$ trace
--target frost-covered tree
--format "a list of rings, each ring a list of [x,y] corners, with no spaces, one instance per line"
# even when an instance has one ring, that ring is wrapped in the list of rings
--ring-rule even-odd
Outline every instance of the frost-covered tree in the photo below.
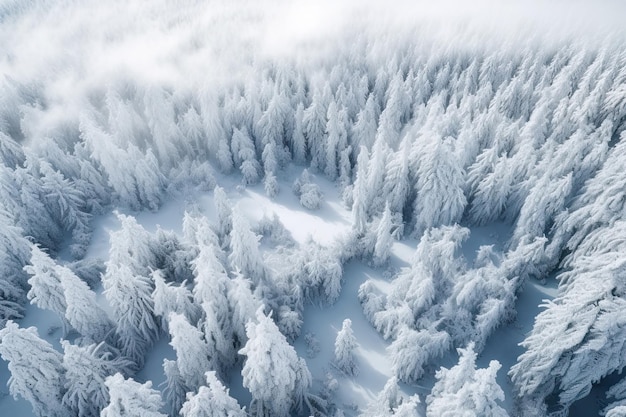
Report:
[[[343,266],[340,258],[342,254],[330,247],[324,247],[311,240],[307,245],[302,274],[306,285],[305,290],[305,294],[310,300],[315,301],[317,300],[324,303],[332,304],[336,301],[340,294],[343,275]]]
[[[235,128],[233,133],[232,142],[233,149],[236,149],[235,156],[235,160],[243,177],[243,183],[247,185],[257,183],[261,176],[261,171],[262,167],[259,163],[253,141],[245,128],[241,130]]]
[[[416,394],[408,399],[398,406],[393,415],[396,417],[420,417],[424,416],[418,411],[418,409],[420,402],[419,396]]]
[[[608,390],[606,394],[607,398],[613,399],[614,400],[601,411],[602,415],[609,417],[618,417],[622,416],[626,414],[626,380],[622,379]]]
[[[254,320],[257,311],[263,303],[255,295],[251,289],[252,285],[251,281],[236,271],[235,276],[232,280],[232,284],[228,290],[228,297],[230,309],[232,313],[231,317],[233,329],[237,344],[241,347],[247,340],[246,325],[250,320]]]
[[[546,408],[545,399],[553,393],[558,393],[558,403],[565,409],[575,401],[589,394],[593,384],[605,376],[623,368],[625,364],[622,354],[626,348],[623,328],[624,324],[623,312],[626,307],[624,285],[619,273],[624,267],[624,260],[620,255],[626,247],[622,234],[626,227],[622,220],[614,224],[590,233],[569,258],[566,264],[570,269],[560,274],[561,283],[557,297],[545,303],[545,309],[537,315],[532,331],[521,344],[525,349],[509,373],[514,384],[519,410],[528,414]]]
[[[177,146],[180,142],[181,133],[176,122],[176,118],[174,106],[170,95],[161,88],[157,86],[152,86],[147,88],[143,96],[144,109],[153,145],[160,163],[166,170],[172,167],[180,156],[180,150]]]
[[[9,214],[0,206],[0,227],[2,231],[0,234],[0,324],[9,319],[21,318],[23,309],[22,305],[26,302],[26,272],[22,269],[27,263],[30,256],[30,244],[27,239],[23,237],[21,229],[17,227]]]
[[[232,204],[228,198],[223,188],[216,186],[214,190],[214,204],[217,215],[216,233],[222,243],[225,240],[232,230]]]
[[[342,328],[337,334],[335,341],[335,364],[341,371],[350,376],[357,376],[359,371],[355,356],[355,350],[358,346],[358,344],[351,327],[352,323],[350,319],[345,319],[342,324]]]
[[[105,378],[118,372],[127,373],[133,364],[125,358],[115,357],[103,342],[84,346],[74,345],[65,340],[61,342],[63,349],[63,366],[66,370],[65,375],[65,391],[63,397],[63,403],[76,415],[80,417],[87,417],[96,415],[109,403],[109,394],[105,384]]]
[[[455,278],[465,270],[466,266],[462,258],[458,253],[460,246],[469,235],[469,230],[458,226],[427,230],[418,244],[411,267],[403,270],[392,283],[392,289],[387,301],[386,311],[398,307],[403,307],[404,302],[408,306],[413,317],[419,317],[431,307],[446,298],[452,288]],[[401,320],[382,314],[374,314],[374,325],[380,330],[384,328],[388,329],[383,335],[389,337],[394,335]]]
[[[8,368],[11,375],[8,384],[10,393],[15,399],[21,397],[30,403],[36,416],[41,417],[65,417],[71,413],[62,403],[64,391],[65,371],[62,364],[62,355],[58,352],[47,342],[38,337],[36,327],[21,328],[10,319],[0,331],[0,355],[4,361],[8,362]]]
[[[383,388],[369,404],[364,411],[359,414],[359,417],[370,417],[415,416],[419,417],[419,414],[410,414],[410,411],[414,411],[415,407],[419,402],[419,398],[413,398],[405,399],[400,392],[398,384],[398,377],[392,376],[385,384]]]
[[[204,373],[216,368],[214,353],[210,351],[201,331],[196,327],[188,322],[182,314],[172,313],[168,316],[169,322],[169,331],[171,338],[170,345],[174,348],[177,358],[177,364],[180,374],[189,390],[194,390],[204,383]]]
[[[356,231],[360,234],[365,232],[367,223],[369,219],[368,216],[371,198],[368,187],[368,176],[369,154],[367,148],[361,147],[357,161],[357,171],[354,184],[352,200],[353,223]]]
[[[109,235],[109,240],[110,246],[108,263],[118,266],[124,265],[130,269],[133,273],[138,275],[149,276],[152,268],[157,268],[157,258],[155,250],[155,245],[153,237],[137,221],[133,216],[123,214],[115,212],[117,219],[121,224],[121,228],[115,231],[111,231]]]
[[[464,173],[454,154],[451,138],[443,139],[434,137],[428,140],[416,141],[419,146],[419,164],[417,168],[417,182],[415,186],[416,194],[414,213],[415,226],[414,235],[418,238],[429,227],[453,224],[461,219],[467,202],[463,191],[464,187]]]
[[[191,393],[187,393],[187,400],[181,408],[180,413],[183,417],[246,417],[245,409],[241,408],[235,399],[230,396],[228,391],[219,380],[214,372],[206,372],[206,386],[200,386],[197,394]]]
[[[68,323],[65,318],[65,314],[67,305],[56,264],[48,255],[35,245],[31,245],[31,252],[30,265],[25,266],[24,270],[31,276],[28,281],[30,288],[27,295],[32,304],[36,304],[39,308],[52,311],[57,314],[66,327]]]
[[[415,381],[422,377],[424,373],[424,367],[434,358],[442,357],[445,352],[451,347],[451,339],[449,334],[444,331],[439,331],[432,329],[414,330],[402,325],[398,333],[397,339],[387,348],[392,361],[392,368],[395,374],[400,380],[410,382]]]
[[[407,133],[402,141],[399,150],[389,157],[386,168],[383,187],[382,194],[386,199],[392,213],[398,213],[402,216],[408,201],[409,195],[411,191],[409,165],[410,137]]]
[[[371,93],[367,98],[364,108],[359,111],[356,121],[352,129],[352,136],[355,142],[354,150],[358,149],[362,146],[369,150],[372,148],[378,127],[377,123],[379,114],[379,109],[376,100]]]
[[[390,148],[383,139],[377,138],[374,144],[368,166],[367,181],[367,191],[369,194],[369,205],[368,209],[369,213],[373,215],[382,211],[385,203],[385,197],[381,194],[383,193],[384,179],[388,159],[391,153]]]
[[[306,392],[307,387],[298,386],[305,380],[299,378],[300,368],[303,364],[299,359],[295,349],[290,345],[274,323],[270,316],[266,316],[260,308],[256,314],[256,321],[250,321],[246,326],[248,341],[239,353],[247,357],[242,371],[243,379],[243,384],[251,393],[253,398],[250,410],[256,416],[267,416],[286,417],[292,409],[302,402],[302,397]]]
[[[379,221],[376,231],[376,243],[374,248],[373,261],[374,265],[381,266],[385,264],[388,260],[390,255],[391,247],[393,243],[392,231],[393,225],[389,203],[386,203],[382,216]]]
[[[79,127],[81,134],[93,158],[100,164],[107,175],[109,184],[115,191],[121,201],[132,208],[138,210],[145,206],[154,211],[160,206],[165,182],[163,175],[160,171],[157,159],[149,148],[144,155],[139,148],[132,143],[126,143],[126,149],[119,146],[109,133],[105,132],[97,123],[94,116],[85,113],[81,115]]]
[[[304,112],[303,117],[304,133],[311,158],[311,166],[322,171],[325,167],[324,140],[325,132],[327,121],[326,116],[328,109],[328,104],[325,95],[317,89],[314,92],[310,106]]]
[[[259,238],[251,229],[247,219],[238,207],[234,207],[232,215],[232,230],[230,234],[230,242],[231,252],[229,256],[229,260],[233,268],[239,269],[244,275],[252,280],[257,285],[264,280],[265,274],[265,269],[259,247]]]
[[[168,417],[160,412],[163,402],[158,391],[152,389],[152,383],[149,381],[143,384],[138,383],[131,378],[125,379],[120,372],[106,378],[105,383],[109,393],[109,404],[100,412],[100,417]]]
[[[154,305],[154,312],[155,316],[161,317],[161,324],[163,329],[167,331],[168,318],[171,313],[177,313],[185,316],[187,320],[193,323],[199,319],[200,314],[200,310],[197,305],[193,301],[193,295],[184,282],[178,285],[166,282],[161,271],[157,270],[152,273],[151,277],[154,283],[154,289],[152,293],[152,297]]]
[[[299,197],[300,204],[307,209],[312,210],[319,208],[323,199],[323,195],[318,185],[312,182],[313,181],[313,177],[306,168],[302,173],[294,182],[292,189],[295,195]]]
[[[273,198],[278,194],[279,188],[278,182],[276,176],[279,168],[276,144],[274,142],[270,142],[265,145],[262,154],[263,168],[265,173],[264,184],[264,188],[268,197]]]
[[[306,139],[304,135],[304,105],[300,102],[297,106],[294,115],[294,125],[291,139],[293,158],[295,163],[302,164],[306,161],[306,152],[307,148]]]
[[[497,361],[491,361],[487,369],[476,369],[476,354],[471,344],[465,349],[458,349],[459,357],[459,363],[449,369],[442,367],[436,374],[436,382],[430,394],[426,400],[428,417],[462,415],[466,416],[505,417],[509,415],[500,403],[504,400],[504,393],[496,381],[496,374],[502,365]]]
[[[113,324],[108,317],[106,313],[98,304],[96,298],[96,294],[89,288],[87,284],[72,272],[69,268],[62,266],[57,266],[57,271],[66,305],[65,318],[69,324],[85,338],[85,340],[97,343],[103,341],[109,337],[109,333],[113,330]]]
[[[155,257],[155,263],[153,269],[162,271],[164,279],[181,283],[192,278],[192,272],[189,263],[192,258],[192,254],[188,252],[188,247],[180,240],[177,234],[170,230],[165,230],[157,225],[157,230],[153,238],[152,246]]]
[[[205,302],[211,303],[220,313],[220,321],[226,320],[229,310],[227,294],[230,284],[229,278],[225,268],[218,258],[217,251],[213,245],[201,246],[197,257],[192,262],[194,274],[193,298],[196,304],[200,305]]]
[[[72,243],[70,247],[70,252],[74,258],[82,258],[85,254],[91,236],[90,215],[89,210],[86,206],[87,197],[76,185],[75,183],[65,178],[62,173],[53,169],[49,163],[43,161],[38,165],[42,175],[42,180],[41,189],[45,198],[46,206],[51,215],[62,227],[66,231],[72,233]]]
[[[326,144],[326,160],[324,174],[331,180],[335,180],[338,176],[338,170],[340,154],[347,146],[347,131],[345,125],[346,114],[343,108],[339,109],[335,101],[331,101],[328,107],[327,113],[326,134],[327,139]]]
[[[180,409],[185,401],[185,396],[188,390],[186,383],[181,374],[176,360],[163,359],[163,369],[166,379],[163,384],[164,386],[162,394],[169,409],[169,417],[178,417]]]
[[[154,314],[154,303],[152,298],[153,284],[150,278],[140,275],[135,275],[127,265],[118,265],[108,262],[106,272],[102,277],[104,295],[111,309],[111,313],[116,324],[116,334],[118,335],[120,347],[124,355],[134,360],[140,367],[143,363],[144,357],[147,350],[157,340],[159,332],[158,321]]]

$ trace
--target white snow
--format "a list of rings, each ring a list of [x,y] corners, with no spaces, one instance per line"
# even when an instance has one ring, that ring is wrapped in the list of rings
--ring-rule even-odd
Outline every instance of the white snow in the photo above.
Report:
[[[294,344],[299,355],[305,359],[314,379],[314,391],[321,390],[328,372],[338,380],[339,387],[333,400],[348,416],[355,415],[373,399],[392,375],[391,363],[385,350],[391,341],[385,341],[370,324],[365,317],[357,297],[359,286],[369,278],[382,293],[389,291],[392,274],[410,264],[417,244],[415,239],[408,239],[393,243],[389,267],[375,269],[358,261],[352,261],[345,265],[343,287],[338,301],[332,306],[305,306],[302,334]],[[265,195],[261,184],[241,189],[235,177],[223,177],[218,180],[233,204],[237,204],[253,224],[264,216],[276,214],[299,245],[305,243],[309,236],[326,246],[350,228],[351,213],[341,205],[337,188],[323,177],[317,176],[314,181],[322,188],[325,198],[320,210],[310,211],[299,205],[298,199],[291,191],[291,181],[279,180],[281,191],[273,201]],[[485,367],[490,360],[497,359],[503,366],[498,375],[498,381],[505,392],[507,409],[512,405],[511,384],[506,374],[522,350],[517,345],[532,328],[533,320],[543,299],[553,298],[556,293],[554,279],[546,286],[530,281],[517,301],[519,315],[516,321],[497,330],[478,359],[478,366]],[[211,220],[215,219],[212,192],[184,196],[168,201],[158,212],[139,212],[121,211],[135,216],[140,224],[150,232],[154,232],[158,226],[181,234],[183,213],[187,207],[196,206]],[[346,377],[332,365],[335,337],[345,318],[351,318],[353,330],[359,344],[356,355],[360,371],[357,377]],[[152,380],[154,388],[161,389],[165,379],[162,367],[163,358],[174,359],[175,354],[164,334],[147,355],[145,366],[135,377],[140,382]],[[498,251],[511,231],[505,224],[493,224],[488,226],[474,228],[462,248],[462,253],[470,264],[479,246],[493,244]],[[25,318],[19,322],[21,326],[37,326],[41,336],[60,349],[59,339],[61,335],[60,320],[53,314],[29,305]],[[108,232],[120,228],[112,212],[95,219],[94,235],[86,257],[108,259]],[[12,401],[3,383],[0,400],[0,415],[31,416],[33,411],[25,400]],[[243,387],[239,367],[232,371],[229,383],[232,395],[245,407],[250,403],[250,393]],[[418,386],[401,385],[406,394],[424,394],[434,381],[431,375],[424,378]],[[303,336],[312,333],[319,342],[319,352],[312,358],[307,357],[307,347]],[[452,366],[457,356],[452,352],[440,361],[444,366]],[[0,365],[0,381],[7,381],[9,376],[6,365],[3,361]],[[302,168],[290,167],[286,177],[296,178]]]

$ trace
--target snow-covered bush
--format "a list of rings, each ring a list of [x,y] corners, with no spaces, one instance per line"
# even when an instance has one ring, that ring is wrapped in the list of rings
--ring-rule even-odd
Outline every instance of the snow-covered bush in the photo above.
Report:
[[[314,210],[319,208],[323,199],[323,195],[319,186],[313,182],[313,177],[306,168],[299,177],[295,181],[292,188],[294,193],[299,199],[301,205],[310,210]]]

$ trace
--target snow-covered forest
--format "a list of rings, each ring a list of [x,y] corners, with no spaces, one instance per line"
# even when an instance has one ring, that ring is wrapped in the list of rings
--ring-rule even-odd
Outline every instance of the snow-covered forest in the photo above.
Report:
[[[479,1],[474,8],[451,0],[440,7],[396,1],[383,6],[370,2],[264,2],[7,0],[0,3],[0,359],[0,414],[10,416],[332,417],[547,416],[626,415],[626,256],[626,41],[621,26],[626,7],[606,0],[591,8],[579,2],[546,5]]]

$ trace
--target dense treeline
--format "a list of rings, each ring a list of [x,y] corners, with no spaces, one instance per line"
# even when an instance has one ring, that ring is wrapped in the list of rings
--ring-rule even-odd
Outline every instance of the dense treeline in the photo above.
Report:
[[[362,45],[312,69],[296,63],[258,62],[252,79],[238,80],[222,89],[188,90],[124,80],[90,90],[78,120],[56,124],[45,136],[33,136],[27,124],[47,107],[41,87],[5,79],[0,86],[0,204],[2,272],[0,278],[0,353],[12,369],[11,392],[30,401],[37,415],[119,415],[119,403],[132,415],[161,415],[161,399],[152,388],[129,379],[142,366],[146,352],[163,335],[169,335],[177,359],[163,363],[168,385],[164,396],[173,415],[283,415],[302,412],[334,415],[333,401],[313,394],[309,370],[289,343],[299,337],[304,303],[333,303],[340,294],[343,265],[352,258],[369,259],[376,267],[387,264],[392,240],[410,236],[419,240],[412,265],[393,278],[391,293],[381,294],[367,281],[358,292],[366,316],[390,344],[389,350],[397,379],[415,383],[447,352],[464,345],[458,366],[438,372],[438,381],[426,403],[434,416],[457,385],[478,398],[500,395],[494,379],[498,364],[476,371],[474,360],[496,328],[515,317],[515,297],[527,279],[557,274],[559,294],[538,316],[517,364],[509,371],[518,396],[516,413],[527,416],[565,409],[589,393],[592,384],[625,366],[623,324],[625,305],[623,262],[624,164],[626,105],[626,54],[617,47],[585,47],[575,42],[543,47],[530,42],[526,47],[425,49],[419,46],[396,49],[382,58]],[[242,186],[262,183],[269,198],[280,192],[278,179],[291,163],[308,168],[293,186],[305,208],[315,209],[321,196],[309,172],[332,179],[353,217],[353,231],[332,246],[281,244],[286,260],[274,266],[261,251],[255,229],[216,183],[217,172],[239,176]],[[66,251],[79,262],[89,245],[92,218],[114,207],[157,210],[163,201],[193,187],[214,191],[218,222],[212,223],[198,213],[186,213],[183,237],[163,230],[150,234],[130,216],[118,215],[122,229],[111,234],[111,251],[100,278],[107,306],[101,306],[77,262],[54,260]],[[21,329],[11,320],[21,318],[26,300],[58,314],[64,325],[63,355],[29,329]],[[473,227],[498,221],[511,224],[512,233],[503,254],[483,246],[471,265],[458,251]],[[238,365],[254,402],[244,412],[225,389],[225,374]],[[392,395],[395,380],[381,394],[388,415],[417,415],[416,400]],[[616,401],[605,410],[609,414],[626,400],[620,383],[609,391]],[[349,353],[340,349],[340,367],[354,373]],[[40,375],[24,373],[32,357],[42,362]],[[280,233],[280,223],[268,221],[261,233]],[[488,407],[493,416],[504,413],[497,404]],[[220,411],[202,409],[211,400]]]

